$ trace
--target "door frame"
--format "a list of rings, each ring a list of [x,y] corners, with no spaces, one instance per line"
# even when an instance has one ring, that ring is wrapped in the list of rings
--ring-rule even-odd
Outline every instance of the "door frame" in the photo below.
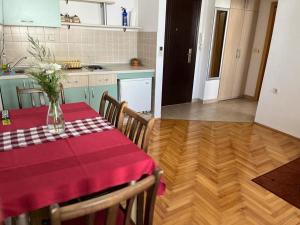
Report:
[[[199,0],[200,2],[197,14],[198,14],[195,19],[195,28],[193,31],[193,35],[195,36],[193,46],[194,51],[192,53],[192,61],[194,62],[193,73],[193,82],[191,90],[191,97],[189,101],[190,102],[194,101],[193,100],[193,91],[195,83],[195,73],[197,62],[198,45],[199,39],[200,25],[200,21],[202,13],[203,0]],[[168,27],[170,26],[170,22],[172,19],[168,14],[168,9],[169,5],[167,4],[172,4],[174,3],[170,3],[168,0],[166,1],[165,10],[165,16],[164,45],[164,51],[163,56],[164,58],[162,71],[163,69],[162,79],[161,100],[161,107],[165,106],[169,106],[163,104],[164,92],[164,83],[165,69],[167,62],[168,64],[168,59],[166,58],[166,54],[168,50],[168,42],[170,39],[168,31]],[[183,103],[176,103],[172,105],[181,104],[185,104]]]
[[[264,45],[260,67],[258,76],[257,80],[256,85],[254,100],[257,101],[259,100],[260,95],[266,67],[269,54],[270,47],[272,39],[274,27],[276,16],[278,1],[273,1],[271,4],[270,10],[268,23],[266,35],[264,43]]]
[[[220,80],[221,78],[222,71],[224,58],[225,47],[227,35],[228,25],[230,14],[230,9],[228,8],[219,7],[215,7],[214,17],[212,34],[211,35],[211,40],[209,52],[209,57],[208,70],[206,78],[206,81],[215,80]],[[226,25],[225,30],[223,43],[221,61],[220,68],[219,77],[211,78],[209,76],[212,58],[212,54],[215,37],[216,22],[217,16],[217,11],[220,11],[218,10],[227,11]]]

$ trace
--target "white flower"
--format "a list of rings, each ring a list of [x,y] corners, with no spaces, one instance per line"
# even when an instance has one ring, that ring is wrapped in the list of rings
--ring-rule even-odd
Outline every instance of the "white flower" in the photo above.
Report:
[[[56,64],[53,64],[55,71],[57,71],[61,70],[62,66],[58,64],[54,63]]]
[[[61,65],[54,63],[39,63],[39,65],[40,69],[44,70],[48,74],[54,73],[54,72],[62,70],[61,69]]]
[[[51,74],[55,72],[54,70],[46,70],[46,74],[49,74],[47,75]]]

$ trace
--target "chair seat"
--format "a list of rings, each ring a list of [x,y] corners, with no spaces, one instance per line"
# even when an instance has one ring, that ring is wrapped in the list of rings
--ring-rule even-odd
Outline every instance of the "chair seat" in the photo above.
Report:
[[[61,224],[66,225],[87,225],[87,221],[86,217],[81,217],[71,220],[65,221]],[[94,225],[105,225],[106,213],[106,211],[104,210],[99,212],[98,212],[95,217]],[[120,207],[117,220],[117,224],[115,225],[123,225],[124,218],[125,216],[123,212]],[[130,223],[129,225],[136,225],[131,223]]]

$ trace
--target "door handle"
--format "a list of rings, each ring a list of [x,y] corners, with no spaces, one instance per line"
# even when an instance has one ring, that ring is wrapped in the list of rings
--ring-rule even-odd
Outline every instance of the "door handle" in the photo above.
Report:
[[[92,98],[96,97],[95,96],[94,93],[94,89],[92,87]]]
[[[32,20],[21,20],[22,23],[34,23],[34,21]]]
[[[187,59],[188,64],[190,64],[192,60],[192,51],[193,51],[191,47],[188,51],[187,57],[188,55],[188,61]]]
[[[85,99],[87,99],[87,89],[84,89]]]
[[[241,53],[240,49],[237,49],[236,54],[236,58],[239,59],[241,55]]]

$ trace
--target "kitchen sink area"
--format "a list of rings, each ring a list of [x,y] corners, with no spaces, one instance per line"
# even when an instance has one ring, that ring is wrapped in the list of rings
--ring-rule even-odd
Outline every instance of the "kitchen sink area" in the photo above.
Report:
[[[16,12],[17,18],[8,16],[16,9],[17,0],[5,1],[4,7],[9,10],[0,9],[3,13],[3,19],[0,31],[0,37],[4,36],[4,41],[0,42],[0,48],[3,52],[2,57],[2,72],[0,72],[0,85],[4,109],[15,109],[19,108],[16,92],[16,87],[23,88],[34,88],[38,86],[26,72],[34,60],[28,51],[29,43],[28,35],[36,39],[45,46],[45,55],[49,49],[55,57],[55,63],[62,65],[62,73],[66,76],[62,82],[65,94],[66,102],[70,103],[79,102],[85,102],[98,112],[100,99],[103,92],[108,91],[111,96],[119,100],[133,96],[129,103],[135,109],[142,111],[154,111],[153,97],[155,91],[154,82],[156,70],[157,28],[147,31],[143,31],[143,26],[149,26],[132,17],[125,28],[121,25],[122,13],[120,6],[121,2],[113,2],[105,6],[106,16],[105,21],[101,20],[103,16],[100,9],[104,3],[100,1],[71,1],[45,0],[48,8],[43,11],[46,3],[35,0],[25,3],[18,1],[19,7],[28,9],[31,18],[24,18]],[[126,1],[122,2],[122,6],[138,13],[139,7]],[[138,66],[131,66],[131,59],[139,60]],[[76,23],[64,20],[73,18],[76,13]],[[40,11],[33,11],[31,7],[40,7]],[[146,87],[147,96],[140,95]],[[146,101],[148,106],[140,107]],[[146,85],[142,89],[138,89],[142,85]],[[128,89],[133,91],[126,94]],[[119,14],[114,13],[119,10]]]

